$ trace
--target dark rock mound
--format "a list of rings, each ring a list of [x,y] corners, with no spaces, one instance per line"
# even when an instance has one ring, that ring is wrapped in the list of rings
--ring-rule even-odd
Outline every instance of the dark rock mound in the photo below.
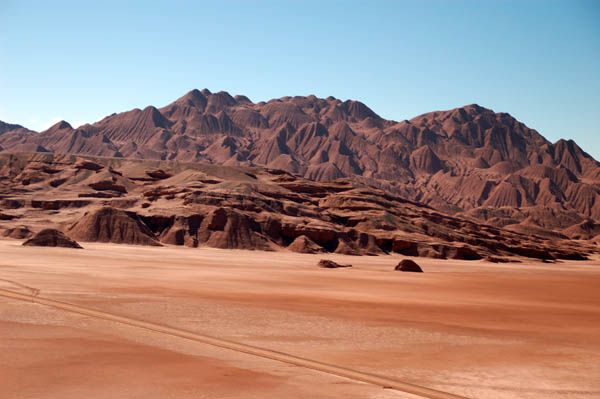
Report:
[[[160,246],[161,244],[156,241],[152,232],[135,213],[107,207],[104,207],[94,211],[86,213],[80,220],[70,227],[69,234],[74,238],[81,241],[96,242],[107,242],[121,244],[145,245]]]
[[[60,231],[55,229],[44,229],[39,232],[33,237],[22,244],[25,246],[58,247],[73,248],[81,249],[82,247],[75,241],[68,237]]]
[[[319,261],[318,266],[324,268],[339,268],[350,267],[353,265],[347,264],[339,264],[331,260],[323,259]]]
[[[287,248],[292,251],[300,253],[307,253],[311,254],[320,253],[324,252],[324,249],[309,238],[303,235],[296,238]]]
[[[422,273],[423,271],[419,265],[415,262],[413,260],[407,259],[403,259],[395,268],[396,271],[409,272],[417,272]]]

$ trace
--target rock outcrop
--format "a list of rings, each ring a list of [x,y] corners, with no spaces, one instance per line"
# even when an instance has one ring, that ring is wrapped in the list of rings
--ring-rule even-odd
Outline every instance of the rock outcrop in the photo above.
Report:
[[[266,169],[258,167],[226,166],[170,161],[154,161],[47,154],[0,154],[0,214],[6,215],[0,223],[6,234],[23,239],[19,225],[34,230],[68,227],[64,232],[79,242],[103,242],[143,245],[177,245],[254,250],[287,250],[305,253],[327,252],[348,255],[400,254],[405,256],[475,260],[490,257],[526,257],[540,259],[585,259],[599,249],[585,237],[597,237],[594,220],[583,219],[576,213],[557,213],[549,209],[537,212],[508,208],[487,208],[481,218],[496,218],[497,226],[469,217],[462,217],[439,211],[429,206],[352,179],[342,179],[331,182],[315,182],[279,169]],[[120,193],[110,189],[90,193],[90,184],[106,182],[127,188]],[[558,221],[533,228],[527,221],[539,218]],[[558,226],[569,220],[577,227],[562,233]],[[352,135],[342,126],[337,126],[335,134]],[[321,127],[315,126],[311,133],[321,137]],[[566,234],[582,238],[571,241]],[[517,224],[509,222],[519,218],[524,220]]]
[[[72,239],[68,237],[62,232],[58,230],[54,229],[44,229],[39,232],[29,239],[21,245],[28,246],[55,247],[59,247],[81,249],[82,247],[77,242]]]
[[[309,238],[303,235],[299,235],[287,248],[291,251],[301,253],[307,253],[311,254],[320,253],[324,252],[324,249]]]
[[[403,259],[395,268],[396,271],[409,272],[413,272],[422,273],[423,271],[421,267],[414,261],[410,259]]]
[[[252,250],[257,249],[266,250],[270,249],[268,241],[261,233],[260,225],[254,220],[243,214],[230,209],[222,208],[218,208],[213,211],[205,218],[200,226],[198,233],[199,242],[211,247],[226,249],[247,249]]]
[[[318,266],[324,268],[345,268],[350,267],[353,265],[347,264],[340,264],[333,261],[331,260],[323,259],[318,262]]]
[[[26,226],[15,226],[4,230],[2,235],[5,237],[16,239],[23,239],[30,238],[34,233]]]
[[[128,212],[110,207],[104,207],[99,209],[90,211],[83,215],[83,217],[72,225],[68,231],[69,235],[75,239],[84,242],[108,242],[118,244],[149,245],[156,246],[162,245],[157,242],[152,231],[142,222],[138,215],[132,212]]]

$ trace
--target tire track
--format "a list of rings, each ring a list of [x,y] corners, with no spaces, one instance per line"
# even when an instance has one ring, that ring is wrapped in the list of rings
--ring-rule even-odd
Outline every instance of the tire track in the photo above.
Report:
[[[10,284],[19,288],[21,288],[27,290],[31,292],[31,296],[35,296],[39,295],[40,291],[40,289],[23,284],[16,281],[0,278],[0,281]]]
[[[54,300],[34,295],[28,295],[0,288],[0,296],[12,299],[37,303],[62,310],[128,325],[164,334],[239,352],[314,370],[354,380],[404,392],[430,399],[468,399],[464,397],[408,383],[378,375],[320,362],[277,351],[218,338],[161,324],[141,320],[77,305],[71,303]]]

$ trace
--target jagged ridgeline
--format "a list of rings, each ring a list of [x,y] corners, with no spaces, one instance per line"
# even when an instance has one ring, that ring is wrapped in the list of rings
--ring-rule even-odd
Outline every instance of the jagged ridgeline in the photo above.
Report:
[[[400,122],[383,119],[360,101],[295,96],[254,103],[244,96],[232,96],[225,92],[212,93],[207,89],[191,91],[174,102],[159,109],[151,106],[111,115],[96,123],[75,129],[64,121],[39,134],[18,125],[0,124],[0,150],[5,153],[46,152],[154,160],[174,160],[232,166],[262,166],[320,182],[331,182],[341,178],[383,189],[389,193],[430,206],[444,213],[484,221],[494,226],[549,238],[566,238],[575,228],[584,239],[593,238],[594,228],[590,229],[600,218],[600,165],[574,142],[562,140],[552,143],[508,114],[495,112],[477,105],[471,105],[447,111],[432,112]]]

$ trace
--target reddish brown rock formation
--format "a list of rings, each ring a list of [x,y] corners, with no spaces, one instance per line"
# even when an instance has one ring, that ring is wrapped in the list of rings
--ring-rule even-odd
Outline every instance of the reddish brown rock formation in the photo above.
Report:
[[[403,259],[395,268],[396,271],[409,272],[415,272],[422,273],[423,271],[422,269],[417,263],[410,259]]]
[[[338,244],[334,252],[339,254],[350,255],[360,255],[360,253],[356,248],[353,242],[352,242],[348,240],[339,240]]]
[[[580,223],[572,226],[562,231],[564,235],[573,239],[577,239],[588,240],[600,234],[600,223],[596,223],[594,220],[588,219]]]
[[[266,250],[270,249],[268,241],[261,233],[260,225],[254,220],[243,214],[230,209],[222,208],[218,208],[213,211],[205,218],[200,226],[198,233],[199,241],[211,247],[227,249],[259,249]]]
[[[83,217],[72,225],[69,229],[69,235],[77,240],[85,242],[108,242],[120,244],[153,245],[156,246],[160,245],[154,238],[154,234],[140,219],[135,213],[123,211],[109,207],[104,207],[99,209],[87,212]]]
[[[55,229],[44,229],[39,232],[34,236],[23,243],[23,245],[28,246],[56,247],[60,247],[81,249],[82,247],[75,241],[68,237],[60,231]]]
[[[18,216],[9,214],[3,213],[0,212],[0,220],[12,220],[18,218]]]
[[[289,250],[300,253],[308,253],[312,254],[324,252],[324,249],[309,238],[303,235],[300,235],[287,247]]]
[[[522,256],[543,259],[583,259],[598,249],[589,242],[566,240],[567,236],[555,230],[564,221],[582,222],[577,213],[487,208],[480,218],[496,218],[498,227],[468,217],[454,216],[359,181],[343,179],[332,182],[314,182],[281,170],[167,161],[148,161],[47,154],[1,154],[0,159],[0,209],[13,209],[8,214],[20,216],[1,223],[6,230],[25,224],[34,229],[70,225],[68,234],[78,240],[150,245],[164,244],[226,248],[276,250],[288,247],[292,250],[336,252],[341,254],[368,255],[395,253],[412,256],[474,260],[489,256]],[[126,187],[126,192],[116,193],[112,190],[90,192],[90,187],[99,181]],[[547,223],[535,230],[523,230],[532,219],[553,220],[558,224]],[[147,171],[158,171],[163,179],[149,176]],[[88,169],[80,167],[88,164],[98,165]],[[58,178],[63,182],[57,187],[53,184]]]
[[[323,259],[318,262],[318,266],[324,268],[345,268],[350,267],[353,265],[347,264],[339,264],[331,260],[330,260]]]
[[[101,165],[97,163],[87,160],[80,160],[75,166],[76,169],[81,170],[88,170],[92,171],[97,172],[105,168]]]
[[[128,191],[127,190],[124,186],[117,184],[110,180],[103,180],[98,182],[90,183],[89,186],[93,189],[99,191],[113,191],[119,193],[125,193]]]
[[[6,237],[16,239],[25,239],[31,237],[34,233],[26,226],[15,226],[17,227],[12,227],[7,229],[3,232],[3,236]]]
[[[160,180],[169,178],[171,175],[161,169],[156,169],[158,170],[154,170],[146,171],[146,173],[150,178]]]
[[[445,213],[470,215],[499,226],[497,217],[490,210],[507,210],[524,215],[523,219],[502,219],[499,223],[518,224],[530,215],[537,215],[526,223],[547,229],[548,224],[557,223],[556,228],[563,229],[586,219],[600,220],[600,165],[572,141],[562,140],[552,143],[508,114],[495,112],[474,104],[450,110],[432,112],[399,122],[384,119],[358,101],[295,96],[254,103],[244,96],[232,96],[225,92],[212,93],[208,90],[194,90],[162,108],[148,107],[110,115],[98,122],[75,129],[62,121],[39,135],[18,125],[0,124],[0,146],[4,152],[45,151],[103,156],[206,162],[225,165],[261,165],[273,169],[281,169],[313,180],[330,181],[340,178],[352,178],[411,200],[426,204]],[[149,179],[165,179],[170,176],[153,165],[137,177]],[[37,175],[23,176],[25,182],[35,184]],[[88,164],[84,169],[101,170]],[[572,221],[575,214],[580,220]]]

